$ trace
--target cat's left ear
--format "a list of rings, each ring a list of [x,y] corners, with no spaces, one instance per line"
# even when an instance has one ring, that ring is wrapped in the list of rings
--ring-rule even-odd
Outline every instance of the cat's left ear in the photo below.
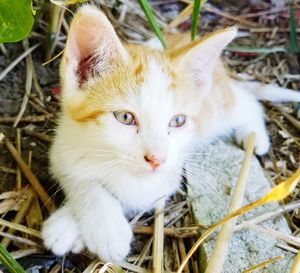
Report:
[[[182,48],[176,49],[169,52],[170,57],[176,60],[177,64],[181,67],[188,70],[188,72],[191,76],[197,86],[201,87],[204,84],[208,83],[211,78],[213,69],[224,48],[237,36],[237,27],[231,27],[225,29],[219,30],[211,34],[205,36],[201,39],[197,40]]]

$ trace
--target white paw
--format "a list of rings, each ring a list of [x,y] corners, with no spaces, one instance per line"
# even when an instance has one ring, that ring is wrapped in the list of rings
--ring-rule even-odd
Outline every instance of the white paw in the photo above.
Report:
[[[259,128],[253,128],[249,126],[249,128],[246,127],[237,129],[235,133],[236,142],[240,145],[245,149],[247,144],[247,139],[251,132],[255,132],[256,134],[255,153],[258,155],[262,155],[267,153],[270,147],[270,142],[269,137],[265,128],[264,127],[257,129]]]
[[[45,247],[50,250],[56,255],[61,256],[71,251],[74,253],[79,253],[83,248],[83,243],[80,237],[79,231],[76,223],[66,206],[58,210],[47,219],[43,225],[42,232],[42,236],[44,243]]]
[[[113,219],[115,215],[112,215],[110,221],[105,222],[99,218],[99,223],[95,224],[87,225],[81,230],[87,247],[89,251],[95,254],[104,262],[120,262],[125,259],[128,254],[130,250],[130,245],[132,238],[132,231],[130,226],[125,218],[117,219]]]

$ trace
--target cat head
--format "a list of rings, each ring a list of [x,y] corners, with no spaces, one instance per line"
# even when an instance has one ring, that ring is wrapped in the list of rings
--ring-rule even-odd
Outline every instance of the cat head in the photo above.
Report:
[[[63,113],[75,124],[76,132],[72,131],[72,137],[78,137],[78,145],[86,150],[103,151],[101,161],[105,157],[133,173],[154,173],[179,167],[180,159],[196,133],[196,121],[201,105],[201,98],[207,94],[211,88],[212,82],[212,71],[224,47],[235,37],[237,29],[230,28],[220,31],[180,48],[161,51],[152,49],[142,45],[123,45],[117,36],[112,26],[104,14],[97,7],[83,6],[75,16],[72,23],[68,37],[61,68]],[[95,161],[101,159],[94,157]]]

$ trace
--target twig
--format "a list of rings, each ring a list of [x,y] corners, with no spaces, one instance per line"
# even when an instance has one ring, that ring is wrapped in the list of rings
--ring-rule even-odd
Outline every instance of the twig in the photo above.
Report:
[[[154,222],[154,230],[153,251],[153,272],[156,273],[162,273],[164,272],[163,265],[163,257],[164,235],[164,214],[163,212],[165,204],[165,197],[163,197],[156,202],[155,213],[156,216]]]
[[[273,120],[278,126],[279,127],[291,138],[292,138],[295,143],[299,146],[300,146],[300,143],[295,136],[290,133],[288,129],[286,129],[284,125],[278,120],[277,119],[273,119]]]
[[[213,7],[203,6],[203,8],[202,9],[208,12],[221,16],[225,18],[230,19],[237,22],[242,25],[244,25],[250,27],[255,27],[259,26],[258,24],[248,20],[240,17],[238,16],[234,16],[224,12],[218,9]]]
[[[165,227],[164,229],[164,233],[166,236],[178,238],[184,238],[191,237],[199,235],[198,234],[199,227],[195,226],[192,227],[177,227],[179,228],[173,227],[175,228]],[[133,229],[135,234],[147,234],[152,235],[154,230],[154,228],[153,227],[145,226],[135,226]]]
[[[19,62],[34,50],[42,44],[37,44],[33,46],[27,50],[22,54],[8,66],[7,67],[7,68],[3,70],[0,74],[0,81],[16,66]]]
[[[120,266],[133,272],[140,273],[151,273],[151,271],[135,265],[129,264],[131,263],[126,262],[122,261],[124,262],[119,263]]]
[[[299,251],[295,258],[291,268],[290,273],[299,273],[300,271],[300,251]]]
[[[50,142],[52,141],[51,137],[45,134],[37,132],[27,129],[22,129],[22,130],[27,136],[31,136],[38,139],[46,142]]]
[[[32,247],[28,248],[16,251],[10,252],[11,256],[16,259],[19,259],[30,255],[35,254],[43,253],[43,250],[39,247]]]
[[[179,15],[174,18],[165,28],[164,31],[166,32],[170,30],[171,28],[175,28],[176,27],[184,21],[187,17],[191,16],[191,15],[193,11],[194,3],[190,3],[186,8],[181,11]]]
[[[275,230],[269,229],[271,228],[264,227],[250,223],[249,224],[248,222],[247,227],[255,231],[272,237],[278,239],[276,240],[281,240],[287,243],[295,246],[300,247],[300,238],[295,237],[290,235],[284,234]]]
[[[32,86],[33,76],[33,63],[31,55],[29,54],[26,58],[26,74],[25,91],[20,109],[15,121],[14,122],[13,127],[17,127],[17,126],[25,111],[28,103],[31,90]],[[24,46],[27,51],[28,49],[28,41],[25,40],[24,42]]]
[[[0,225],[6,227],[14,229],[25,233],[41,239],[41,233],[37,230],[30,228],[26,227],[26,226],[14,223],[11,222],[3,219],[0,219]]]
[[[27,198],[26,202],[23,205],[19,210],[12,222],[16,224],[18,224],[22,221],[26,214],[33,200],[34,196],[34,195],[33,191],[29,188],[26,192]],[[8,237],[6,237],[2,239],[1,243],[6,249],[10,243],[10,238]],[[10,228],[8,231],[8,233],[12,234],[16,231],[14,229]]]
[[[0,236],[5,237],[3,238],[8,238],[10,240],[15,241],[20,243],[25,244],[29,246],[37,246],[39,245],[35,242],[29,239],[24,238],[22,237],[16,236],[7,232],[0,232]]]
[[[16,138],[17,150],[21,157],[22,154],[21,147],[21,130],[19,127],[16,132],[16,136],[17,136]],[[19,166],[17,166],[16,174],[17,186],[17,190],[20,191],[22,186],[22,176],[21,171]]]
[[[59,37],[59,33],[61,28],[62,22],[64,15],[66,9],[65,9],[58,5],[54,4],[52,4],[50,8],[50,20],[48,38],[48,48],[46,56],[46,59],[49,59],[52,55],[54,51]]]
[[[143,248],[141,252],[138,256],[138,258],[137,258],[135,263],[134,264],[138,266],[141,266],[147,257],[148,254],[149,256],[151,245],[152,247],[153,240],[153,236],[151,236],[146,243]],[[151,255],[151,259],[152,261],[152,257]]]
[[[224,224],[218,236],[213,253],[212,254],[208,263],[205,273],[218,273],[222,271],[224,262],[227,255],[228,249],[229,244],[233,233],[233,228],[236,223],[237,218],[231,220]],[[247,141],[247,145],[246,149],[245,154],[236,186],[233,195],[231,203],[229,208],[228,213],[229,214],[233,212],[242,206],[245,191],[249,172],[251,163],[251,159],[253,154],[255,142],[255,133],[253,133],[248,136]]]
[[[241,273],[249,273],[255,271],[259,269],[267,266],[272,263],[276,262],[283,259],[285,257],[283,256],[279,256],[275,257],[259,264],[244,271]]]
[[[4,44],[1,43],[0,45],[0,49],[4,56],[5,55],[7,58],[8,54],[7,50],[4,45]]]
[[[235,226],[234,229],[235,232],[240,230],[246,228],[249,223],[253,224],[257,224],[267,220],[278,216],[286,212],[296,209],[300,208],[300,201],[299,201],[285,205],[281,207],[275,211],[269,212],[258,216],[241,223],[241,224]]]
[[[9,139],[5,136],[4,141],[5,145],[10,152],[13,157],[20,167],[24,175],[28,180],[45,206],[49,212],[52,212],[55,208],[54,202],[52,200],[42,186],[36,177],[32,172],[28,166],[20,156],[16,149]],[[0,134],[2,133],[0,130]]]
[[[178,246],[178,250],[181,262],[186,256],[186,251],[183,238],[178,238],[177,240]],[[186,265],[183,271],[184,273],[188,273],[190,272],[188,264],[187,267]]]
[[[285,244],[278,243],[276,246],[279,248],[284,249],[282,250],[288,251],[294,254],[297,254],[298,253],[298,249],[295,248],[287,245]]]
[[[33,79],[33,83],[36,91],[37,92],[39,97],[41,101],[44,101],[44,93],[41,87],[37,78],[36,72],[35,69],[33,62],[32,65],[32,70],[33,74],[32,75]]]
[[[62,272],[62,265],[60,264],[56,264],[51,270],[49,273],[57,273]],[[90,271],[90,273],[94,273],[96,271]]]
[[[282,107],[276,106],[274,106],[276,110],[278,110],[287,120],[299,130],[300,130],[300,121],[299,121],[291,115],[285,111]]]
[[[16,174],[16,170],[3,166],[0,166],[0,172],[3,172],[11,174]]]
[[[43,115],[29,116],[23,117],[20,119],[20,123],[21,122],[31,123],[42,122],[48,119],[50,119],[54,116],[51,114],[47,115]],[[0,117],[0,123],[5,124],[7,124],[14,123],[14,122],[16,119],[16,117]]]

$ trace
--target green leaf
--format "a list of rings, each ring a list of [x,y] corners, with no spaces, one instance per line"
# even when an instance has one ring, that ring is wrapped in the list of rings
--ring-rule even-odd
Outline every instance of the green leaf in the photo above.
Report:
[[[151,27],[158,38],[165,49],[167,48],[166,43],[163,36],[161,31],[156,21],[155,17],[151,8],[147,0],[139,0],[139,2],[146,16]]]
[[[192,21],[191,32],[191,36],[192,42],[195,38],[197,33],[198,25],[199,14],[200,10],[200,6],[202,1],[200,0],[195,0],[194,3],[193,11],[192,16]]]
[[[23,39],[28,36],[32,28],[34,21],[32,10],[32,5],[31,0],[0,0],[0,43],[15,42],[19,41]]]
[[[20,265],[9,253],[0,243],[0,262],[12,273],[26,273],[25,271]]]
[[[296,26],[294,8],[294,1],[291,1],[290,4],[290,9],[289,26],[290,33],[289,38],[289,49],[288,47],[289,52],[293,53],[297,53],[299,52],[299,48],[297,38]]]
[[[192,42],[195,38],[197,34],[198,26],[199,17],[200,13],[201,6],[207,1],[205,0],[194,0],[194,4],[192,16],[191,36],[191,38]]]

